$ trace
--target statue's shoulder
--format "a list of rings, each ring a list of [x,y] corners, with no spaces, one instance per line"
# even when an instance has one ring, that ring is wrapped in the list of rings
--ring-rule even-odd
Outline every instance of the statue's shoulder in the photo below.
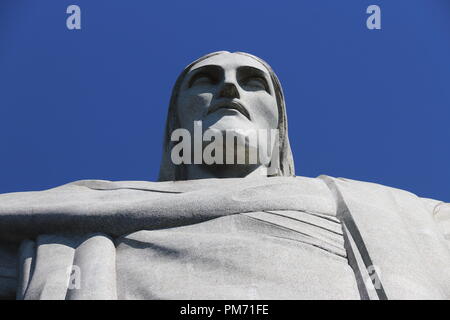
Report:
[[[347,189],[347,191],[355,190],[364,190],[364,192],[377,192],[384,191],[405,193],[414,194],[409,191],[389,186],[374,182],[357,180],[343,177],[334,177],[326,175],[322,175],[317,178],[328,182],[332,181],[335,184],[341,189]]]
[[[383,285],[389,298],[397,299],[429,297],[440,299],[448,297],[448,287],[439,285],[447,283],[450,278],[450,274],[445,267],[450,262],[450,224],[444,222],[450,220],[450,205],[441,201],[423,198],[411,192],[404,190],[371,182],[360,181],[344,178],[334,178],[326,176],[320,176],[334,191],[338,205],[338,211],[341,215],[347,229],[356,243],[357,250],[362,250],[371,261],[370,265],[377,266],[382,273]],[[404,272],[405,261],[408,261],[408,272]],[[436,283],[432,279],[443,279]],[[390,270],[389,278],[385,270]]]
[[[335,188],[339,190],[341,193],[345,194],[347,198],[360,199],[360,200],[365,199],[367,202],[384,204],[387,201],[380,201],[382,199],[393,198],[397,199],[397,202],[413,202],[422,206],[429,212],[433,214],[437,212],[448,212],[450,218],[450,204],[439,200],[422,197],[410,191],[372,182],[363,181],[341,177],[337,178],[324,175],[318,176],[318,178],[328,182],[328,185],[333,184]],[[378,201],[373,201],[377,199]]]

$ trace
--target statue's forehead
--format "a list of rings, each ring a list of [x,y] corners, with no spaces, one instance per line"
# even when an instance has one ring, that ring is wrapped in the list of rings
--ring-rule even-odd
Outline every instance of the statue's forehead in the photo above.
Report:
[[[194,70],[201,67],[208,65],[217,65],[222,67],[225,69],[235,69],[242,66],[248,66],[256,68],[261,70],[269,74],[269,72],[265,66],[261,63],[252,57],[241,54],[235,53],[220,53],[222,54],[215,55],[207,58],[199,62],[193,66],[191,70]]]

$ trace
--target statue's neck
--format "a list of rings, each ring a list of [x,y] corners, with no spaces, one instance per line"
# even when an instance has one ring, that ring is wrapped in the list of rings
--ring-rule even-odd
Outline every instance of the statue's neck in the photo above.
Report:
[[[248,178],[267,177],[267,168],[262,165],[255,165],[251,166],[247,165],[226,165],[214,166],[192,165],[188,165],[185,167],[186,173],[186,179],[189,180],[199,179],[218,178]]]

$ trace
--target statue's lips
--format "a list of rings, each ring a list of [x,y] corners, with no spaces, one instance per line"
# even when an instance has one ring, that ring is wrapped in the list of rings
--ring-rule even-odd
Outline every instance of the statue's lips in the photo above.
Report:
[[[245,107],[240,103],[236,101],[222,101],[215,104],[211,107],[209,109],[207,113],[207,115],[208,115],[222,109],[236,110],[237,111],[243,115],[248,119],[250,120],[250,116],[249,113]]]

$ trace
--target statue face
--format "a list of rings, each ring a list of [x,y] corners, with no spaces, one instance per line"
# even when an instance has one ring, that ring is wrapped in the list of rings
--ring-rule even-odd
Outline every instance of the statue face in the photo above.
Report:
[[[177,104],[178,119],[181,127],[193,132],[194,121],[202,121],[203,131],[209,128],[225,132],[225,130],[250,129],[254,130],[263,129],[276,129],[278,125],[278,108],[273,84],[268,70],[261,63],[250,57],[241,54],[231,53],[223,53],[207,58],[194,65],[181,84]]]
[[[278,81],[272,82],[276,77],[267,65],[256,57],[242,53],[232,53],[223,51],[212,53],[199,59],[186,70],[182,74],[177,80],[170,102],[164,144],[164,151],[160,171],[160,181],[208,178],[244,177],[260,175],[267,176],[292,176],[294,172],[293,162],[287,134],[287,122],[283,95]],[[200,131],[200,125],[203,131],[203,136]]]

